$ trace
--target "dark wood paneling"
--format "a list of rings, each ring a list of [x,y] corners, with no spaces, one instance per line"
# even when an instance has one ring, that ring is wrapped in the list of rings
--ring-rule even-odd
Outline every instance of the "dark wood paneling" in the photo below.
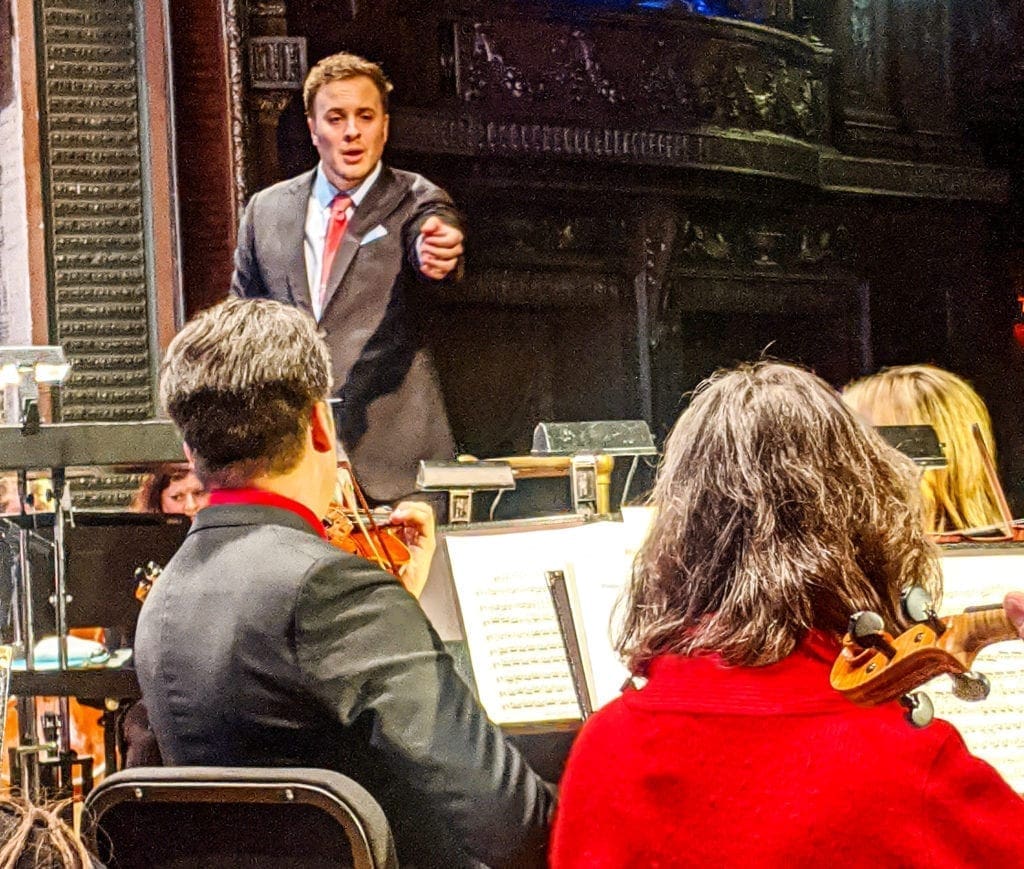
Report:
[[[173,90],[175,98],[175,133],[183,280],[188,317],[226,296],[230,280],[236,230],[235,189],[232,154],[232,127],[227,38],[222,0],[192,0],[188,3],[169,3],[173,44]]]
[[[963,113],[966,105],[984,106],[997,72],[959,79],[956,70],[984,65],[1007,13],[1005,0],[978,0],[988,11],[972,13],[972,45],[957,49],[959,28],[948,0],[922,0],[911,8],[891,0],[844,0],[798,4],[794,19],[752,22],[780,4],[729,3],[736,20],[708,19],[674,5],[664,10],[609,3],[367,0],[343,5],[315,0],[251,3],[248,23],[252,36],[305,37],[309,63],[343,48],[381,62],[395,83],[388,161],[426,175],[449,190],[469,218],[467,277],[459,286],[439,291],[427,323],[457,437],[463,446],[484,456],[525,449],[537,420],[645,416],[662,432],[683,405],[682,394],[716,366],[768,353],[805,362],[839,385],[873,365],[932,360],[973,377],[994,408],[1000,430],[1019,440],[995,383],[1014,362],[1006,337],[1013,314],[1006,252],[1022,247],[1006,171],[1020,152],[1001,145],[1011,127],[1002,111]],[[246,96],[248,177],[260,187],[312,164],[314,159],[295,92],[251,89]],[[996,351],[971,356],[970,339],[995,337]],[[981,243],[1000,225],[1009,226],[999,243]],[[1008,395],[1021,385],[1020,374],[1009,374]]]

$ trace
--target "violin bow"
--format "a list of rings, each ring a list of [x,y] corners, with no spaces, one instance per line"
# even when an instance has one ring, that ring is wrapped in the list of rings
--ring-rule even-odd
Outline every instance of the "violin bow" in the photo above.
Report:
[[[347,461],[341,460],[338,464],[339,469],[345,471],[345,482],[339,481],[343,502],[352,512],[353,520],[363,534],[373,550],[374,559],[381,568],[395,574],[398,569],[385,545],[379,539],[380,531],[361,489],[356,481],[350,465]]]

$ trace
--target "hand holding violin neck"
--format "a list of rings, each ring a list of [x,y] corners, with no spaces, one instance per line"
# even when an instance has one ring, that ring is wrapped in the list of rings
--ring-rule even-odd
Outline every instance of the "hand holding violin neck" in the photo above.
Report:
[[[993,604],[984,606],[970,607],[962,614],[945,619],[949,629],[940,640],[940,645],[965,662],[968,669],[979,651],[989,644],[1018,638],[1018,630],[1008,616],[1002,604]]]

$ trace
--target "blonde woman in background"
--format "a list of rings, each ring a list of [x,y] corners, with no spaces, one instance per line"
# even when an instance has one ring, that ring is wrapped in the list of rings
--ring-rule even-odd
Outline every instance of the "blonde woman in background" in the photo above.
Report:
[[[995,447],[990,416],[982,399],[966,381],[956,375],[932,365],[918,364],[888,368],[848,385],[843,394],[844,400],[872,425],[932,425],[949,463],[946,468],[924,470],[922,477],[923,512],[926,530],[936,533],[997,524],[1002,521],[995,494],[985,474],[983,461],[972,433],[972,424],[979,424],[985,445],[994,459]]]

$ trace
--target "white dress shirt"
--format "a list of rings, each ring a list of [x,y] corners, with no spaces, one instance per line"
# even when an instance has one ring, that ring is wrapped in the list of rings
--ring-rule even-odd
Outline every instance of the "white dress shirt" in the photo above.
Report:
[[[304,256],[309,289],[315,318],[319,321],[322,316],[320,292],[321,280],[322,258],[332,201],[338,193],[345,192],[350,198],[352,203],[346,213],[347,220],[351,221],[353,213],[381,173],[382,165],[379,161],[373,171],[353,190],[341,191],[328,181],[323,171],[322,164],[318,164],[307,207],[304,235]]]

